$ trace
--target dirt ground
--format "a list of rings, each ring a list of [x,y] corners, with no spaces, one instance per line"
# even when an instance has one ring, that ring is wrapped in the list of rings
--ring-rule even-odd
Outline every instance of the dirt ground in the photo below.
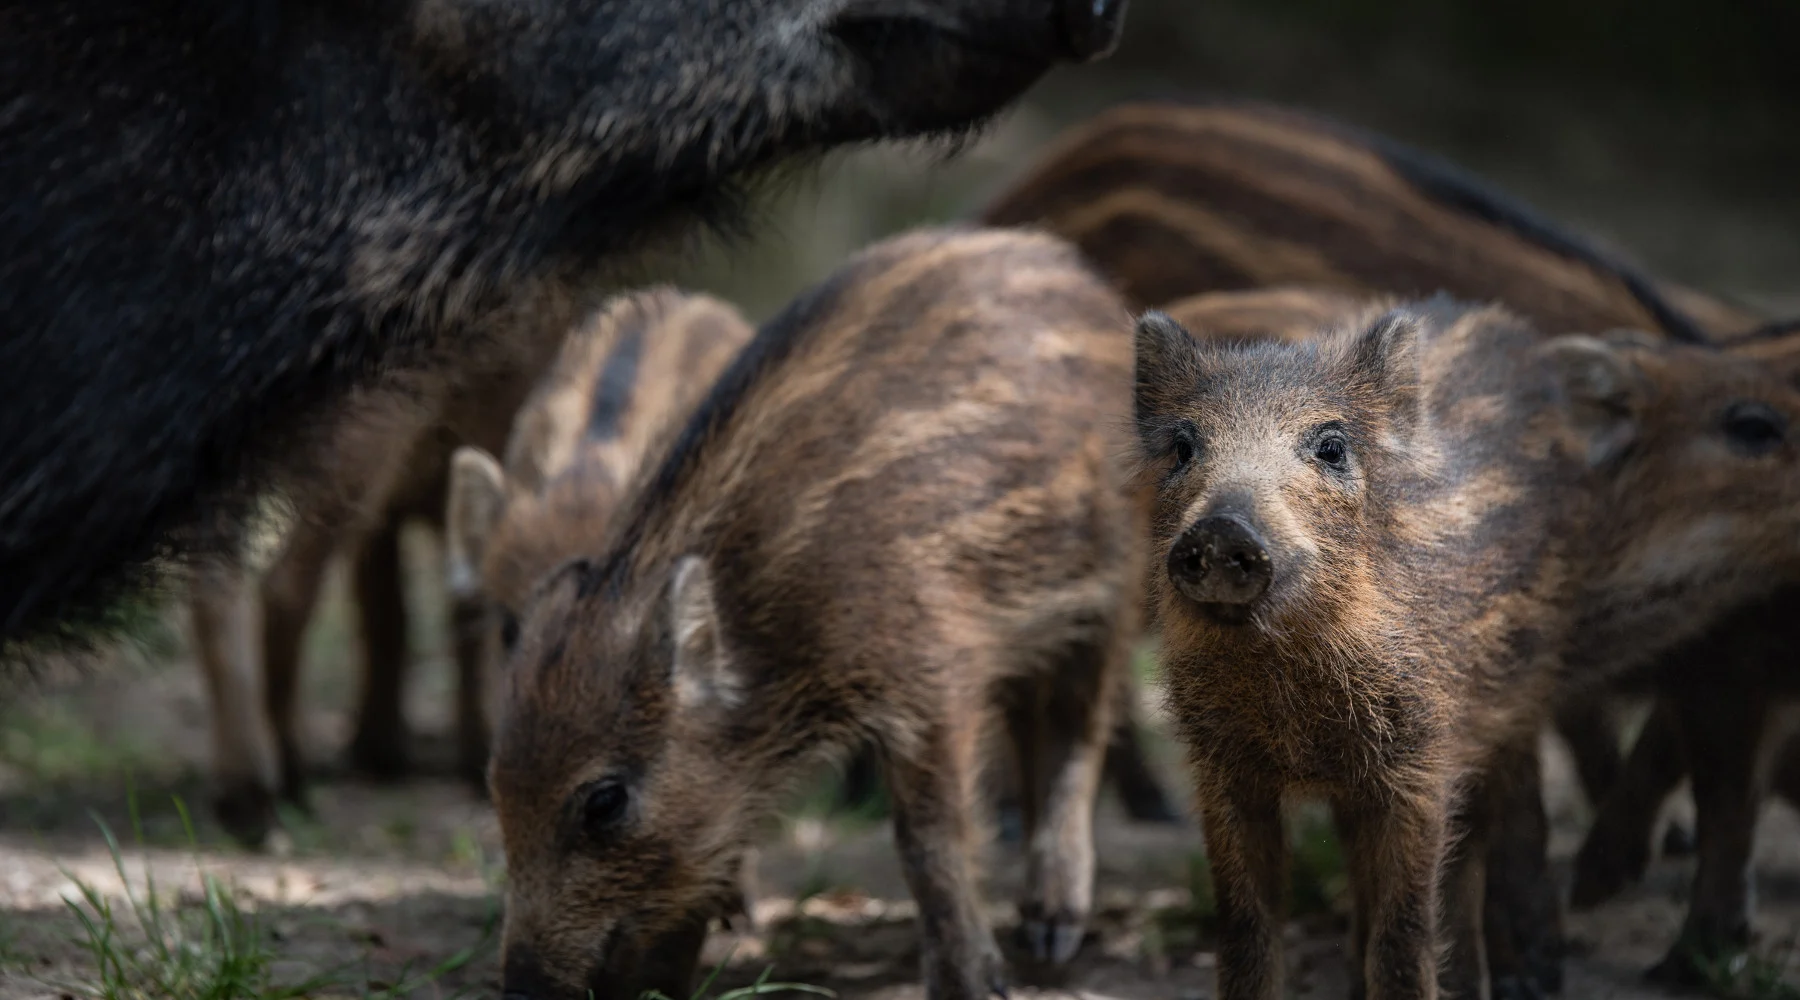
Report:
[[[398,788],[363,785],[332,771],[333,749],[343,743],[351,684],[341,588],[335,586],[308,645],[309,734],[323,773],[311,817],[294,817],[272,850],[256,855],[231,847],[205,814],[206,719],[197,677],[184,651],[178,618],[157,641],[92,673],[106,680],[44,688],[7,709],[0,731],[0,996],[7,1000],[92,994],[98,966],[70,903],[84,885],[119,900],[122,883],[98,823],[120,831],[126,870],[141,894],[144,873],[194,913],[202,869],[229,884],[271,959],[275,983],[326,979],[308,995],[448,997],[496,992],[500,867],[495,823],[481,800],[447,777],[446,668],[431,586],[423,586],[415,628],[420,645],[411,709],[423,778]],[[773,828],[760,857],[756,927],[714,934],[707,959],[727,963],[718,987],[747,984],[770,965],[775,979],[828,987],[845,997],[919,997],[911,907],[883,823],[799,804]],[[1099,913],[1083,951],[1064,981],[1016,988],[1014,994],[1194,1000],[1212,995],[1212,955],[1205,923],[1191,915],[1202,844],[1193,825],[1133,825],[1108,800],[1099,825]],[[1647,885],[1598,912],[1570,918],[1573,947],[1566,997],[1627,1000],[1668,995],[1648,988],[1640,977],[1675,935],[1688,862],[1659,860]],[[1311,903],[1289,929],[1290,992],[1306,998],[1348,995],[1340,951],[1342,882],[1323,825],[1300,822],[1313,885],[1303,895]],[[1760,948],[1772,970],[1800,939],[1800,816],[1775,804],[1764,817],[1758,871]],[[1547,740],[1546,766],[1557,857],[1564,867],[1577,844],[1586,812],[1559,746]],[[1022,875],[1016,850],[1001,842],[990,851],[989,899],[1002,936],[1016,919],[1010,904]],[[196,841],[188,840],[173,802],[176,795],[199,815]],[[1172,789],[1182,788],[1172,746],[1155,746]],[[139,809],[140,836],[132,837],[127,775]],[[1761,995],[1780,996],[1800,979],[1791,974]],[[431,579],[431,562],[416,545],[421,579]],[[137,940],[127,920],[119,933]]]

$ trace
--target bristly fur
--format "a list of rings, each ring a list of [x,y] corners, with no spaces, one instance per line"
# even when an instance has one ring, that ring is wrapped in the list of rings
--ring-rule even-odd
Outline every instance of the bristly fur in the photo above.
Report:
[[[1387,139],[1292,110],[1222,102],[1163,101],[1120,107],[1075,130],[995,210],[1037,218],[1081,245],[1144,304],[1204,289],[1261,284],[1264,290],[1164,305],[1171,313],[1194,309],[1196,328],[1303,339],[1327,321],[1309,299],[1348,314],[1355,304],[1323,300],[1443,289],[1469,300],[1499,300],[1550,334],[1643,328],[1662,338],[1691,341],[1698,331],[1781,372],[1794,371],[1797,326],[1652,277],[1579,239],[1456,168]],[[1716,791],[1699,803],[1708,828],[1731,832],[1708,838],[1700,853],[1687,923],[1660,970],[1690,970],[1696,954],[1728,954],[1747,940],[1750,906],[1745,877],[1755,810],[1747,806],[1757,764],[1752,749],[1762,724],[1744,713],[1768,700],[1762,651],[1794,643],[1777,598],[1730,618],[1627,683],[1671,684],[1679,709],[1659,710],[1630,760],[1621,762],[1607,686],[1566,692],[1553,721],[1573,752],[1589,800],[1608,802],[1583,849],[1575,889],[1585,904],[1617,891],[1645,864],[1658,795],[1609,795],[1609,787],[1667,789],[1680,774],[1644,775],[1640,765],[1676,767],[1656,747],[1689,745]],[[1491,845],[1489,883],[1502,897],[1486,901],[1493,989],[1497,993],[1558,989],[1562,951],[1556,885],[1544,863],[1548,825],[1529,793],[1500,815],[1502,838]],[[1536,767],[1528,750],[1506,757],[1524,775]],[[1705,658],[1704,685],[1694,684],[1696,658]]]
[[[894,803],[900,853],[920,906],[925,970],[933,996],[980,1000],[999,984],[1000,965],[975,884],[975,786],[987,732],[1003,718],[1026,770],[1024,814],[1044,829],[1029,841],[1025,923],[1041,960],[1067,960],[1092,903],[1091,817],[1110,726],[1111,696],[1137,633],[1142,576],[1134,537],[1142,511],[1114,457],[1127,445],[1129,329],[1125,306],[1065,243],[1038,234],[939,229],[898,237],[862,252],[764,326],[708,395],[660,462],[638,480],[601,558],[575,558],[532,590],[509,675],[491,778],[509,861],[506,987],[549,996],[634,996],[641,988],[686,989],[677,955],[698,952],[683,930],[705,921],[778,792],[815,764],[871,742],[879,748]],[[600,792],[604,823],[578,824]]]
[[[1360,307],[1309,342],[1264,309],[1248,345],[1229,320],[1260,314],[1219,294],[1182,305],[1203,340],[1175,338],[1148,320],[1141,329],[1138,407],[1156,500],[1151,533],[1160,552],[1205,520],[1225,513],[1249,523],[1275,571],[1268,589],[1237,622],[1188,599],[1167,570],[1152,576],[1175,718],[1194,761],[1222,913],[1221,989],[1226,995],[1267,996],[1278,982],[1280,853],[1279,800],[1303,791],[1327,796],[1346,828],[1370,994],[1430,997],[1438,987],[1439,881],[1451,947],[1443,987],[1464,996],[1479,988],[1479,940],[1467,932],[1483,907],[1479,865],[1489,824],[1537,794],[1510,762],[1524,758],[1557,690],[1640,666],[1800,572],[1800,448],[1780,437],[1737,440],[1723,415],[1745,406],[1777,413],[1776,426],[1800,416],[1800,388],[1759,360],[1640,336],[1548,339],[1504,311],[1435,301],[1388,312],[1381,302]],[[1327,425],[1343,436],[1350,459],[1328,471],[1311,455],[1308,435]]]
[[[833,5],[810,0],[693,0],[632,6],[579,0],[508,6],[459,0],[16,0],[7,6],[0,58],[10,102],[0,114],[0,424],[9,446],[0,469],[0,629],[8,641],[94,621],[108,604],[144,584],[160,557],[231,548],[249,497],[277,484],[304,494],[316,429],[348,391],[391,371],[475,372],[512,349],[520,327],[566,329],[608,273],[658,239],[696,223],[731,228],[745,178],[857,141],[958,133],[1007,104],[1065,52],[1057,3],[990,0],[905,7],[932,15],[918,30],[844,38]]]
[[[990,224],[1043,226],[1075,242],[1142,307],[1160,306],[1185,295],[1283,285],[1409,296],[1447,292],[1465,301],[1499,301],[1551,333],[1596,332],[1617,327],[1654,329],[1679,342],[1697,342],[1751,328],[1759,318],[1707,297],[1654,279],[1463,170],[1392,139],[1298,110],[1239,100],[1166,100],[1122,104],[1067,132],[1028,174],[991,202],[981,217]]]
[[[1784,319],[1772,320],[1752,329],[1727,339],[1728,344],[1735,346],[1761,341],[1778,340],[1800,334],[1800,316]]]
[[[653,515],[671,501],[712,437],[718,433],[746,394],[791,353],[797,340],[817,327],[817,316],[834,308],[837,298],[857,280],[853,266],[836,270],[821,283],[809,288],[758,329],[754,338],[739,352],[686,419],[669,449],[656,460],[654,471],[636,486],[626,509],[630,516],[622,525],[605,558],[580,569],[584,590],[592,592],[607,586],[615,592],[625,584],[630,557],[644,537]]]
[[[740,361],[755,332],[733,306],[713,298],[660,287],[613,297],[572,336],[516,418],[505,452],[506,491],[494,524],[482,531],[479,571],[494,630],[529,607],[533,593],[566,575],[582,581],[598,578],[592,560],[607,551],[629,499],[629,486],[663,464],[672,444],[705,401],[717,393],[721,375]],[[628,382],[611,380],[621,372],[615,360],[633,342],[641,345]],[[499,644],[487,651],[498,667]],[[604,423],[607,433],[594,434],[595,423]]]

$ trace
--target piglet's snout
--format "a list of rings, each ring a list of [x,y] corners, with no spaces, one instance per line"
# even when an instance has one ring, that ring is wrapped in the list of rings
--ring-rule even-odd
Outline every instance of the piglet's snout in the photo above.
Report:
[[[1209,516],[1196,521],[1175,542],[1168,553],[1167,566],[1170,579],[1183,595],[1194,601],[1210,604],[1248,605],[1262,597],[1270,588],[1273,578],[1273,566],[1266,543],[1246,521],[1236,514]]]

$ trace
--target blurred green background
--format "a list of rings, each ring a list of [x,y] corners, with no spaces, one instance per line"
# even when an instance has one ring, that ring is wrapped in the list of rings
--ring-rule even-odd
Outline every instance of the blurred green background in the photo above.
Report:
[[[681,271],[684,282],[727,295],[760,319],[859,246],[906,226],[966,214],[1023,171],[1043,144],[1062,128],[1114,102],[1137,96],[1200,95],[1244,97],[1300,105],[1446,155],[1564,223],[1664,275],[1776,314],[1800,310],[1800,1],[1732,0],[1713,4],[1660,0],[1133,0],[1124,45],[1109,61],[1058,71],[976,144],[948,164],[928,151],[867,150],[840,156],[809,177],[768,191],[755,240],[727,252],[712,246]]]

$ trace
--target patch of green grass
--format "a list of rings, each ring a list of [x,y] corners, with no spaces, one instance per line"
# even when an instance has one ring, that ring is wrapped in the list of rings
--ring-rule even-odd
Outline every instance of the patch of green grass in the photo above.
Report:
[[[122,849],[110,826],[96,816],[125,896],[123,906],[94,886],[69,875],[80,896],[68,904],[81,928],[80,942],[94,963],[93,977],[79,982],[54,984],[67,994],[93,1000],[291,1000],[323,993],[363,997],[367,1000],[398,1000],[471,963],[491,944],[499,913],[491,914],[480,940],[416,974],[409,964],[390,983],[351,973],[349,963],[295,980],[277,977],[275,939],[256,911],[242,906],[233,886],[201,868],[198,900],[170,899],[161,892],[147,866],[142,890],[136,888],[127,871]],[[193,824],[179,799],[175,804],[194,845]],[[139,826],[135,797],[130,805],[134,828]]]
[[[276,801],[274,808],[280,828],[287,834],[294,853],[298,855],[323,855],[345,850],[344,839],[319,820],[316,815],[285,800]],[[312,794],[317,795],[320,791],[314,790]]]
[[[728,954],[709,974],[696,990],[691,994],[688,1000],[744,1000],[749,997],[775,995],[785,993],[802,993],[834,998],[837,994],[829,989],[807,984],[768,981],[773,969],[773,965],[765,967],[755,982],[748,986],[736,988],[709,995],[710,991],[732,957]],[[667,995],[655,990],[645,991],[640,1000],[672,1000]]]
[[[822,863],[816,857],[809,860],[808,869],[796,893],[796,905],[802,904],[808,900],[824,895],[837,887],[837,883],[826,871]]]
[[[271,1000],[304,996],[329,984],[329,976],[293,984],[278,984],[273,977],[274,952],[257,916],[240,908],[231,886],[202,870],[200,904],[184,906],[164,899],[148,870],[143,891],[136,891],[127,872],[121,848],[110,827],[96,816],[125,894],[126,907],[117,910],[112,899],[93,886],[72,877],[81,899],[68,902],[85,935],[84,943],[96,969],[93,980],[65,985],[68,991],[95,1000]]]
[[[500,910],[496,907],[490,913],[480,938],[475,942],[416,974],[412,974],[410,965],[402,969],[397,982],[391,985],[378,986],[365,980],[363,994],[364,1000],[398,1000],[408,997],[473,962],[492,946],[500,921]],[[451,995],[451,1000],[467,996],[481,995],[483,991],[469,987]],[[434,994],[442,997],[441,990]]]
[[[814,778],[799,786],[805,790],[784,813],[792,818],[830,819],[834,824],[853,830],[885,822],[892,812],[886,782],[877,778],[872,793],[862,801],[848,802],[849,773],[846,767],[832,766],[820,770]]]
[[[22,968],[29,964],[29,957],[20,946],[20,931],[12,919],[0,917],[0,970],[15,968]]]
[[[475,832],[467,827],[459,827],[452,833],[447,859],[450,865],[472,870],[479,874],[490,892],[498,894],[504,884],[505,875],[504,864],[500,859],[490,856]]]
[[[183,649],[182,638],[167,616],[173,590],[166,575],[152,569],[118,590],[109,602],[75,613],[71,619],[50,626],[26,638],[0,641],[0,670],[34,672],[34,665],[61,658],[81,662],[121,646],[131,647],[152,664],[166,663]]]
[[[1722,1000],[1800,1000],[1800,988],[1787,979],[1797,942],[1791,939],[1785,946],[1771,953],[1761,954],[1746,950],[1715,956],[1693,955],[1692,960],[1707,993]]]

